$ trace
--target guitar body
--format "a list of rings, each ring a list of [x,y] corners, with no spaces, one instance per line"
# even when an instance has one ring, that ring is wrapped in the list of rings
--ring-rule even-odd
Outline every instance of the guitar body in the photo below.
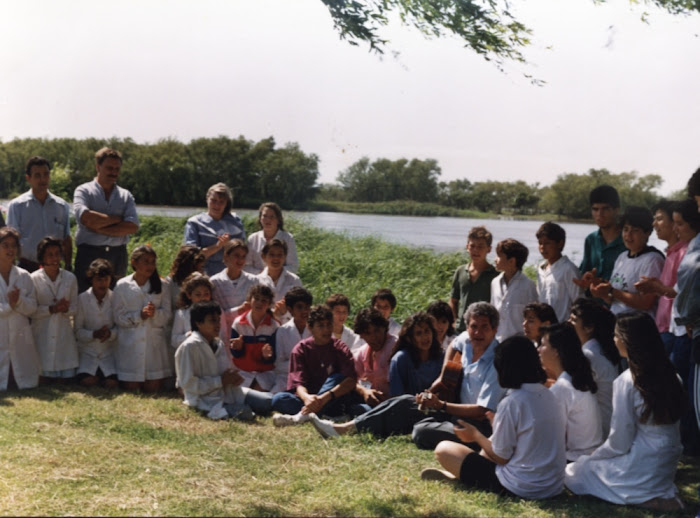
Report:
[[[431,390],[439,399],[451,403],[459,402],[459,395],[463,373],[461,361],[462,354],[457,352],[452,360],[447,362],[444,368],[442,376],[442,382]]]

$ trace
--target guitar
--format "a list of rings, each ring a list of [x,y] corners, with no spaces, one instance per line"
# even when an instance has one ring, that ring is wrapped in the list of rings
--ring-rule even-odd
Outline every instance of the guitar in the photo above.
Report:
[[[460,352],[457,352],[452,359],[445,364],[442,374],[440,383],[430,389],[430,392],[434,394],[440,399],[446,402],[453,403],[458,402],[459,398],[459,394],[463,373],[461,361],[462,356]]]

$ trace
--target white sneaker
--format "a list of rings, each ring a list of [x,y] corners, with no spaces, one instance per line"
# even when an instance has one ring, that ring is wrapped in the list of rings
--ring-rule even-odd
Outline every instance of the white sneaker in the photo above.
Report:
[[[335,430],[333,421],[325,420],[318,418],[314,413],[311,421],[314,427],[324,439],[339,437],[339,433]]]
[[[278,427],[282,427],[296,425],[304,423],[310,421],[315,414],[303,414],[300,412],[294,415],[284,414],[277,414],[273,415],[273,422],[274,426]]]

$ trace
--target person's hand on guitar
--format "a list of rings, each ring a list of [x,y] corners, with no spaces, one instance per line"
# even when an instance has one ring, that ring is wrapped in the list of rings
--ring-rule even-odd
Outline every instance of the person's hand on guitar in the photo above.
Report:
[[[445,404],[445,402],[440,400],[438,396],[431,392],[427,391],[426,392],[420,393],[416,395],[416,401],[420,409],[441,410]]]

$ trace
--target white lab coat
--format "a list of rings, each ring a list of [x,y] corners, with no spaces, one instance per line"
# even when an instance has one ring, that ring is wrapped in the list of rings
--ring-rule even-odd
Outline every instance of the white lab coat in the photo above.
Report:
[[[28,317],[36,311],[36,302],[33,283],[30,274],[23,269],[13,266],[10,272],[8,284],[0,275],[0,390],[7,390],[10,365],[12,366],[15,381],[20,389],[32,388],[38,385],[40,370],[40,363]],[[8,294],[17,287],[21,290],[17,307],[13,310],[8,301]]]
[[[114,322],[113,311],[113,293],[109,289],[100,305],[91,288],[78,296],[78,308],[75,319],[75,332],[79,350],[79,373],[96,374],[98,367],[106,377],[117,373],[116,364],[116,348],[117,328]],[[107,325],[110,331],[110,337],[103,342],[93,338],[93,332]]]
[[[133,278],[133,274],[119,280],[115,288],[113,297],[114,319],[118,327],[117,372],[120,381],[141,382],[169,377],[173,374],[170,361],[171,354],[168,348],[165,329],[172,315],[171,306],[170,286],[168,280],[162,279],[162,293],[150,293],[150,280],[140,287]],[[141,310],[151,301],[156,309],[154,317],[145,320],[141,319]]]
[[[41,371],[46,372],[53,372],[75,369],[79,366],[78,350],[71,321],[71,317],[75,316],[77,310],[78,296],[77,280],[74,274],[61,268],[55,281],[51,280],[43,268],[32,273],[31,277],[34,284],[37,308],[32,317],[31,327],[41,362]],[[69,312],[51,314],[49,308],[63,298],[68,299],[70,303]]]

